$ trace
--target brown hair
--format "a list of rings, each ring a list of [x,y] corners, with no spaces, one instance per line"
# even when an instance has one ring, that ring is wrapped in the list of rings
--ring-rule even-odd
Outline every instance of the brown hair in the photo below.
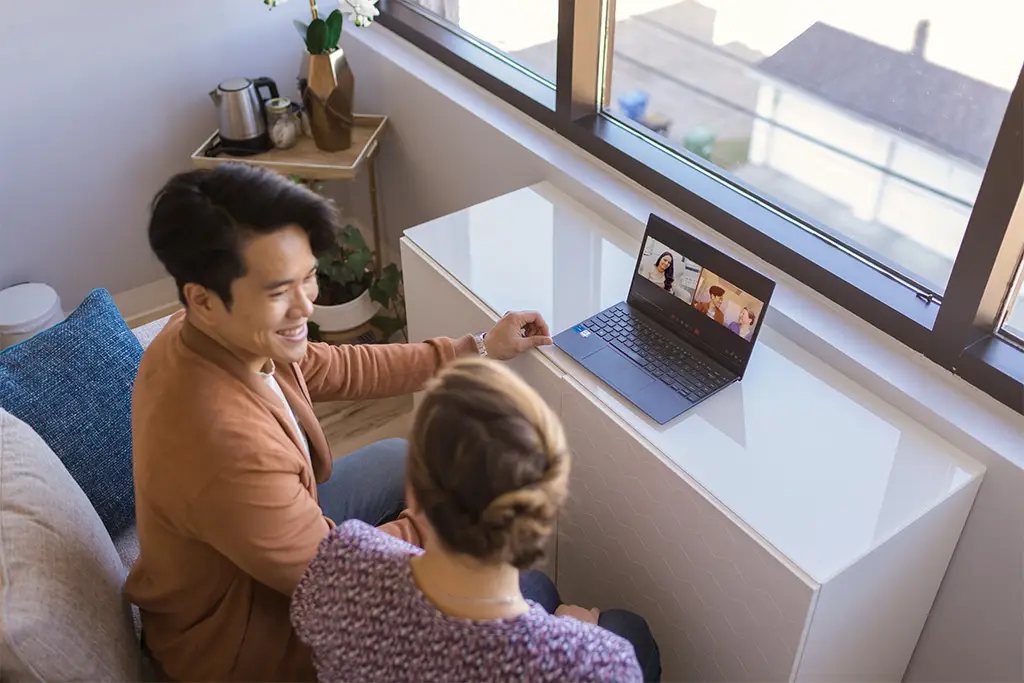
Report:
[[[446,548],[488,562],[507,562],[518,568],[528,568],[540,560],[567,492],[569,455],[561,422],[538,394],[518,376],[499,363],[479,358],[452,362],[431,384],[417,411],[412,429],[407,472],[417,502]]]

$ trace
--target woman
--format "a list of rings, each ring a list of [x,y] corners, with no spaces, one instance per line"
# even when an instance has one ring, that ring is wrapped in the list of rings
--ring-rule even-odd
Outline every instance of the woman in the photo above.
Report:
[[[674,273],[674,258],[671,252],[666,251],[661,254],[652,268],[647,269],[644,275],[650,281],[660,286],[668,292],[673,293]]]
[[[738,320],[733,322],[728,325],[728,329],[750,342],[756,321],[756,315],[744,306],[739,313]]]
[[[298,636],[311,647],[320,681],[636,681],[660,678],[659,653],[645,621],[629,612],[613,611],[600,614],[573,606],[562,606],[552,583],[537,571],[521,574],[529,595],[543,594],[539,603],[524,600],[520,572],[542,559],[567,491],[569,455],[560,420],[528,385],[500,364],[480,359],[453,362],[432,383],[414,418],[407,469],[407,502],[425,543],[423,551],[353,519],[329,533],[293,596],[291,615]]]

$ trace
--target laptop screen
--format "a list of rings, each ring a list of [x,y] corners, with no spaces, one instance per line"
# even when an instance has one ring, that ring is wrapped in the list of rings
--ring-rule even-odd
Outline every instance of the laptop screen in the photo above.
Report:
[[[649,221],[630,290],[629,303],[636,306],[728,367],[741,374],[745,368],[774,288],[773,282],[737,261],[652,214]]]

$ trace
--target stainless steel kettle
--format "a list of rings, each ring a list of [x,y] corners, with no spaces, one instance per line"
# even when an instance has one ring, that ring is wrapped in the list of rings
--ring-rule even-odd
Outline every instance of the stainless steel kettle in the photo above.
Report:
[[[273,147],[267,131],[265,100],[280,97],[275,82],[269,78],[262,77],[257,79],[237,78],[225,80],[209,94],[218,110],[220,143],[223,152],[238,155],[253,154],[269,150]],[[264,88],[269,91],[268,97],[262,97],[260,91]]]

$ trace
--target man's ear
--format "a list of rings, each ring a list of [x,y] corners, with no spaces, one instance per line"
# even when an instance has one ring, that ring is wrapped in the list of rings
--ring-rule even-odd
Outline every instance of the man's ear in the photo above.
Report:
[[[183,288],[183,293],[190,316],[194,315],[202,322],[208,324],[212,322],[216,308],[223,305],[219,297],[204,286],[197,283],[186,283]]]

